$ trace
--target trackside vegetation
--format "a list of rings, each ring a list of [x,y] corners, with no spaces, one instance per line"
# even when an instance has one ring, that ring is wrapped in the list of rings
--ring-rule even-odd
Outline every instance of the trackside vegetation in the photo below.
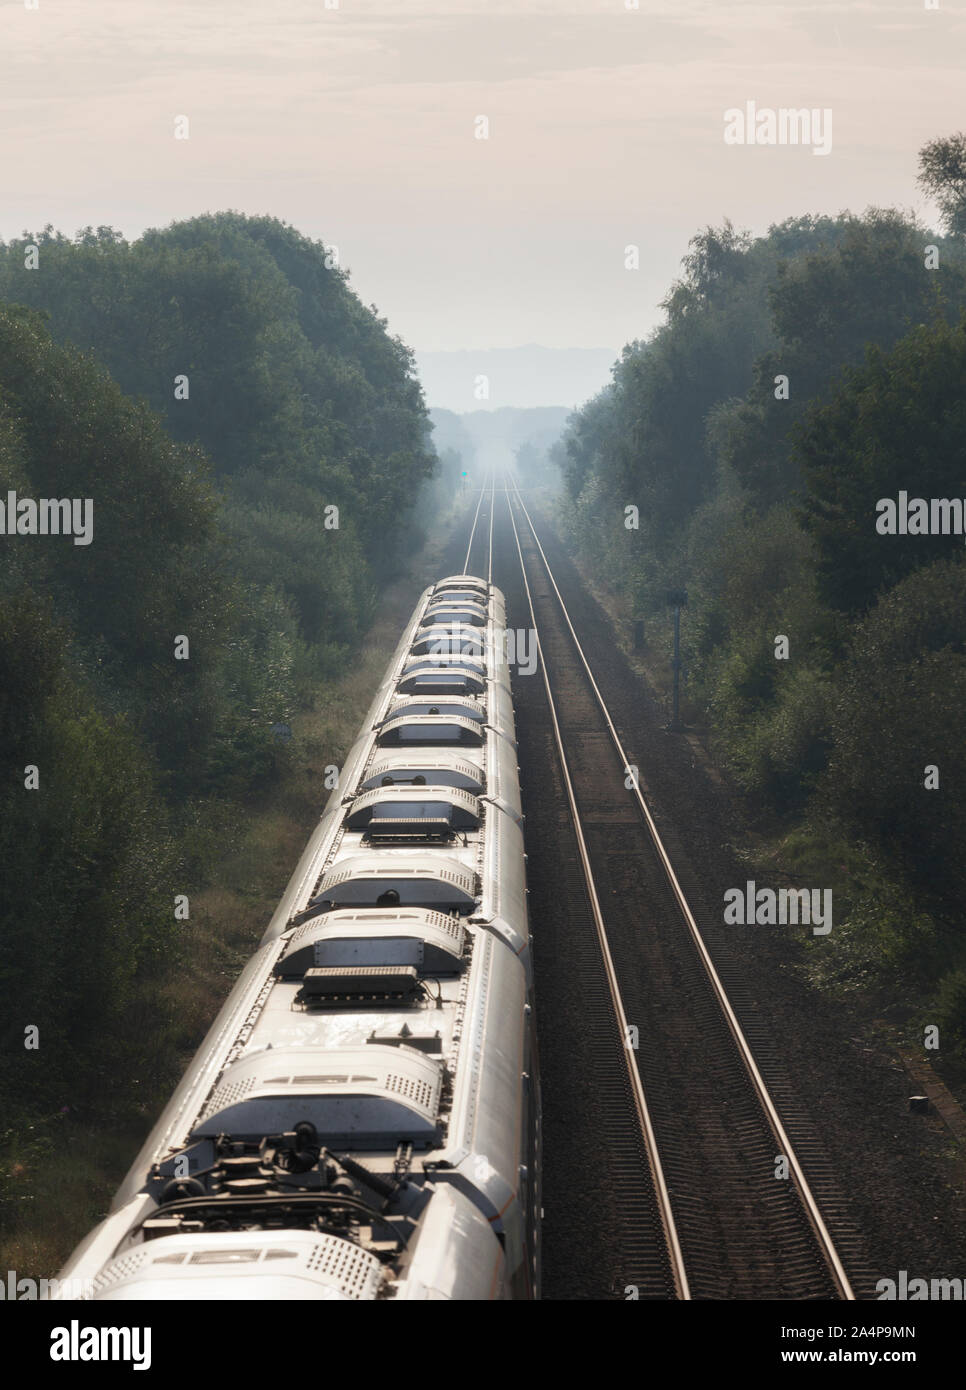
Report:
[[[953,519],[966,498],[966,181],[966,135],[935,141],[922,152],[920,180],[942,209],[945,235],[893,210],[792,219],[755,238],[728,225],[699,232],[665,301],[666,320],[649,339],[626,346],[608,387],[574,416],[555,454],[565,485],[560,521],[587,569],[616,595],[626,615],[642,619],[655,650],[667,642],[666,590],[685,586],[690,596],[682,632],[690,717],[706,725],[714,748],[773,847],[769,868],[835,890],[835,930],[809,947],[808,968],[834,990],[859,990],[921,1041],[923,1024],[938,1024],[942,1060],[966,1063],[966,935],[963,928],[966,822],[966,555],[962,529],[889,526],[884,500],[947,499],[939,514]],[[628,506],[639,508],[638,529],[627,523]]]
[[[365,665],[357,645],[373,619],[375,598],[421,541],[419,509],[437,462],[410,351],[356,295],[329,251],[278,221],[227,213],[173,225],[130,243],[109,227],[67,238],[49,228],[0,247],[0,498],[92,499],[94,524],[91,544],[76,545],[69,535],[0,535],[0,941],[0,1219],[14,1252],[37,1262],[23,1274],[47,1275],[102,1206],[159,1099],[168,1095],[213,1015],[210,1000],[249,954],[297,857],[311,817],[323,802],[320,698],[351,665]],[[58,1190],[43,1174],[68,1175],[57,1156],[71,1143],[79,1149],[70,1191]],[[33,1244],[31,1233],[55,1231],[61,1211],[75,1223],[61,1243]]]

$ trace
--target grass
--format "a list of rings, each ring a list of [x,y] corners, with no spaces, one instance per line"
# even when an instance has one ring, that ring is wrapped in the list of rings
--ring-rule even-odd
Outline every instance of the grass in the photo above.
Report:
[[[47,1125],[40,1143],[34,1143],[32,1133],[23,1134],[7,1151],[6,1163],[19,1173],[18,1193],[9,1222],[11,1232],[0,1243],[0,1269],[16,1271],[20,1278],[48,1278],[55,1275],[69,1253],[105,1214],[144,1136],[144,1126],[129,1124],[107,1135],[102,1124],[77,1123],[65,1115],[57,1125]]]

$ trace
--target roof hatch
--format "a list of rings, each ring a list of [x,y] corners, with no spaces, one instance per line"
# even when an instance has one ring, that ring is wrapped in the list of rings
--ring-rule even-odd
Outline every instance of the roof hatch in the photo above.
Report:
[[[415,666],[407,669],[396,687],[400,694],[428,695],[441,694],[453,694],[482,695],[485,689],[485,680],[483,675],[474,670],[452,666],[435,666],[430,658]]]
[[[482,769],[455,753],[432,754],[428,751],[409,749],[397,751],[386,749],[378,754],[361,786],[362,791],[384,786],[421,785],[449,786],[458,787],[478,795],[485,790],[485,779]]]
[[[270,1048],[244,1054],[222,1073],[193,1132],[195,1138],[225,1134],[238,1139],[286,1132],[302,1121],[313,1123],[327,1148],[342,1146],[386,1149],[405,1141],[424,1146],[435,1143],[442,1073],[439,1061],[415,1050],[373,1044],[329,1050],[310,1046]]]
[[[476,908],[476,876],[457,860],[435,854],[408,853],[403,864],[390,853],[387,859],[377,851],[369,854],[352,855],[340,861],[323,877],[309,906],[297,919],[307,920],[307,914],[327,911],[331,908],[418,906],[468,915]]]
[[[473,627],[484,627],[487,621],[487,610],[482,604],[465,603],[461,604],[440,603],[427,608],[419,624],[421,630],[435,626],[454,624],[469,625]]]
[[[349,830],[362,831],[369,840],[448,840],[458,832],[478,829],[480,822],[480,805],[475,797],[453,788],[427,786],[426,788],[381,789],[363,793],[352,804],[344,822]]]
[[[421,745],[432,744],[481,746],[484,736],[481,723],[471,718],[455,715],[448,718],[440,715],[404,715],[388,719],[381,727],[378,734],[378,742],[381,748],[409,744]]]
[[[482,702],[450,696],[442,696],[434,700],[430,699],[421,700],[410,698],[397,701],[390,710],[387,716],[375,726],[381,728],[392,719],[405,715],[414,716],[431,714],[436,715],[459,715],[482,723],[486,717],[486,709]]]
[[[484,594],[488,592],[488,582],[481,577],[464,574],[448,576],[438,581],[433,590],[434,594],[449,587],[457,586],[462,588],[471,589]]]
[[[294,932],[276,967],[276,974],[282,978],[299,979],[312,967],[370,965],[413,965],[421,974],[457,973],[462,965],[465,931],[459,919],[419,907],[392,911],[367,911],[335,910],[305,923]]]
[[[411,655],[466,655],[482,659],[484,652],[484,636],[478,629],[467,629],[455,624],[451,626],[435,626],[424,630],[414,642],[411,648]]]

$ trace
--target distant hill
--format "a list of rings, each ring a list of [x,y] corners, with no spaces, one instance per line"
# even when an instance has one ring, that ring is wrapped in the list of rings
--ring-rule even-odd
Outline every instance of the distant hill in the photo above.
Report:
[[[465,470],[470,486],[474,486],[485,478],[490,468],[515,467],[522,476],[534,481],[546,481],[551,446],[559,439],[572,412],[568,407],[552,406],[526,409],[508,407],[492,410],[478,410],[459,415],[444,409],[431,409],[430,416],[433,426],[433,442],[442,457],[445,451],[454,451],[446,456],[455,483],[458,471]]]
[[[548,448],[560,435],[572,411],[569,407],[550,406],[526,409],[509,407],[492,410],[480,410],[459,414],[443,409],[430,409],[430,416],[434,428],[433,441],[437,449],[451,448],[463,455],[465,467],[475,458],[491,462],[503,452],[509,462],[520,445],[530,444],[543,449]]]
[[[610,369],[620,353],[610,348],[577,348],[555,349],[532,344],[516,348],[443,352],[415,352],[416,365],[428,405],[457,412],[493,411],[508,407],[566,406],[570,411],[598,393],[610,380]],[[480,376],[488,377],[489,399],[478,399],[474,393]]]

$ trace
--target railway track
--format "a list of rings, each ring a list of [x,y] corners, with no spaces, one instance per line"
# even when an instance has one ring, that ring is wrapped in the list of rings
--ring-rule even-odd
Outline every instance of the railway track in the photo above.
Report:
[[[554,806],[541,785],[541,821],[553,820],[565,850],[555,901],[568,905],[555,922],[554,960],[566,962],[554,988],[570,988],[573,1044],[578,1056],[568,1083],[592,1104],[606,1190],[587,1195],[589,1223],[602,1222],[607,1231],[608,1287],[597,1296],[650,1299],[852,1299],[852,1287],[828,1221],[849,1241],[842,1200],[805,1116],[797,1114],[794,1096],[741,988],[741,980],[717,969],[707,942],[720,933],[720,923],[692,911],[567,613],[567,609],[523,498],[511,480],[501,492],[511,536],[501,543],[497,577],[519,622],[523,615],[537,634],[549,725],[542,731],[559,768]],[[495,479],[489,495],[488,556],[492,573],[496,508]],[[554,897],[549,894],[534,926],[546,932]],[[546,1150],[551,1149],[552,1108],[546,1104]],[[537,1013],[542,995],[537,941]],[[534,817],[527,828],[533,857]]]
[[[480,491],[472,522],[463,568],[465,574],[486,574],[488,584],[493,582],[493,540],[496,499],[496,480],[494,471],[490,470]],[[476,569],[471,568],[471,557],[480,561]]]

